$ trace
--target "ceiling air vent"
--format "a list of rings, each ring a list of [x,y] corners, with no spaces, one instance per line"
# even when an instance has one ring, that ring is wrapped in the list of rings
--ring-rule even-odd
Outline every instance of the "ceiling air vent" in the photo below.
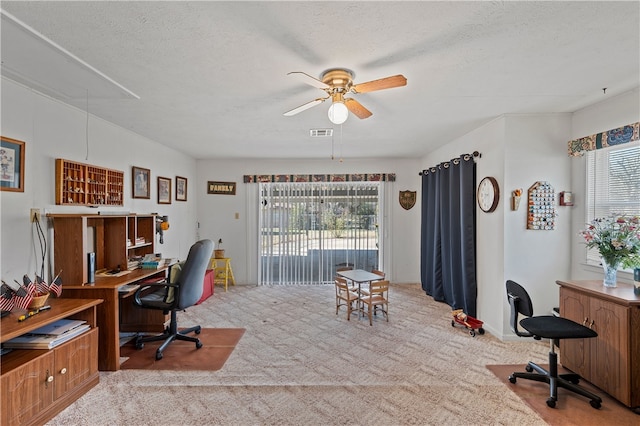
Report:
[[[329,128],[325,129],[310,129],[310,136],[313,137],[331,137],[333,134],[333,129]]]

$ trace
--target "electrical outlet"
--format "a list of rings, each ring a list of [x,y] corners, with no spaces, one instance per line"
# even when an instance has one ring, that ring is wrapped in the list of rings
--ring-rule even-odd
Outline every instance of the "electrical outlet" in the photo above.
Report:
[[[40,222],[41,218],[41,214],[40,209],[36,208],[31,208],[30,211],[30,222],[34,223],[35,222]]]

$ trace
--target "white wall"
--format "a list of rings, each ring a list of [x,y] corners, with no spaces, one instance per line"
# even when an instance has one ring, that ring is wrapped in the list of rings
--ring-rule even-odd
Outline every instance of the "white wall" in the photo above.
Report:
[[[185,155],[95,117],[89,116],[89,151],[87,157],[86,140],[86,112],[56,101],[32,91],[3,78],[1,82],[2,95],[1,114],[2,122],[1,135],[25,142],[25,192],[0,192],[1,216],[1,240],[0,273],[4,280],[18,279],[26,273],[32,276],[36,270],[34,250],[40,248],[32,243],[37,240],[29,219],[30,208],[39,208],[42,212],[77,213],[95,213],[99,210],[112,210],[145,213],[157,212],[169,216],[171,228],[165,232],[164,245],[156,244],[156,250],[167,257],[185,258],[196,235],[196,193],[194,185],[196,181],[195,160]],[[124,171],[125,181],[124,207],[99,209],[55,205],[55,157]],[[133,165],[151,169],[151,200],[132,199],[131,191],[131,169]],[[172,178],[172,205],[157,205],[157,176]],[[188,177],[188,202],[178,202],[174,200],[175,175]]]
[[[332,160],[328,158],[324,160],[199,160],[197,164],[198,174],[197,183],[199,234],[201,238],[223,239],[226,257],[231,257],[235,278],[240,283],[257,283],[258,263],[257,251],[258,187],[257,183],[243,184],[243,175],[278,174],[334,174],[357,173],[396,173],[396,181],[386,183],[388,198],[385,203],[387,207],[384,213],[385,219],[382,231],[385,235],[383,267],[392,281],[398,283],[419,282],[419,272],[416,268],[419,256],[419,241],[416,237],[419,227],[420,206],[418,201],[415,207],[407,211],[399,205],[398,197],[401,190],[419,191],[419,165],[417,160],[386,159],[382,160]],[[236,182],[236,195],[211,195],[206,193],[208,181]],[[240,219],[234,219],[237,212]]]
[[[570,115],[543,114],[539,115],[507,115],[498,118],[429,154],[423,160],[424,168],[453,158],[462,153],[478,151],[483,155],[477,161],[477,182],[486,176],[496,177],[500,187],[500,201],[495,212],[485,213],[476,207],[477,219],[477,260],[478,316],[484,323],[484,328],[502,339],[511,335],[508,323],[509,313],[505,290],[505,280],[511,279],[524,285],[532,295],[537,313],[547,313],[558,302],[558,293],[555,279],[568,276],[569,258],[567,237],[569,229],[567,213],[559,212],[558,224],[555,231],[538,231],[526,230],[527,210],[525,194],[518,211],[510,211],[510,192],[520,187],[525,191],[537,181],[549,181],[557,191],[569,187],[569,166],[566,154],[566,142],[569,135]]]
[[[614,97],[609,98],[574,113],[572,118],[571,139],[576,139],[616,128],[625,125],[640,121],[640,90],[636,90]],[[585,171],[586,162],[584,157],[570,158],[571,172],[571,183],[574,194],[574,205],[571,209],[572,213],[571,248],[572,258],[571,279],[602,279],[602,268],[589,266],[584,263],[585,247],[581,238],[578,234],[579,230],[584,228],[586,220],[585,201],[586,186]],[[618,271],[618,281],[631,283],[633,279],[632,274]]]
[[[551,313],[552,308],[558,306],[559,290],[555,280],[570,278],[570,231],[571,207],[559,206],[559,191],[570,191],[570,166],[566,146],[570,132],[570,114],[541,114],[539,115],[511,115],[506,117],[506,149],[504,194],[505,198],[504,213],[504,275],[502,281],[496,284],[494,290],[500,299],[503,310],[503,333],[510,336],[511,332],[508,322],[510,309],[506,301],[505,281],[509,279],[517,282],[526,288],[533,300],[534,312],[538,315],[546,315]],[[555,201],[555,230],[527,230],[527,190],[537,181],[548,181],[556,192]],[[511,191],[521,187],[524,192],[519,210],[512,211],[509,204]]]

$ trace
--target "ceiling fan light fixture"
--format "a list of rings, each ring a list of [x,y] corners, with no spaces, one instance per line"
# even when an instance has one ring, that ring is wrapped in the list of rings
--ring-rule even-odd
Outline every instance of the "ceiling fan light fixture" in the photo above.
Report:
[[[343,123],[347,120],[349,113],[348,109],[344,103],[345,102],[333,102],[328,111],[328,117],[331,122],[338,125]]]

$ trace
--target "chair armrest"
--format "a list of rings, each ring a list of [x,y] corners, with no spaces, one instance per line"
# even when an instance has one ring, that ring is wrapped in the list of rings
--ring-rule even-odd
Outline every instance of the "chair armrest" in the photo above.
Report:
[[[150,283],[146,284],[138,289],[133,295],[134,299],[134,303],[139,306],[143,305],[141,298],[141,294],[148,289],[155,287],[160,288],[164,288],[168,290],[168,288],[174,288],[176,289],[180,286],[177,284],[173,284],[166,282]]]

